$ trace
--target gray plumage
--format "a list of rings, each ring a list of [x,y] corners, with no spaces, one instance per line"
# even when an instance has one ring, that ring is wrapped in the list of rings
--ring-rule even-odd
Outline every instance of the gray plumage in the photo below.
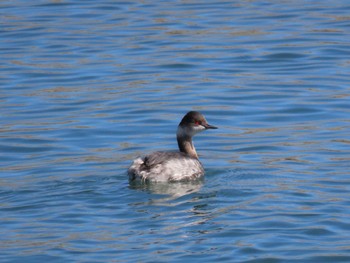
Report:
[[[167,181],[171,182],[180,181],[195,180],[199,178],[204,175],[204,170],[199,160],[195,158],[190,157],[186,154],[181,152],[154,152],[142,158],[136,159],[128,171],[130,180],[135,180],[158,182],[163,182]]]

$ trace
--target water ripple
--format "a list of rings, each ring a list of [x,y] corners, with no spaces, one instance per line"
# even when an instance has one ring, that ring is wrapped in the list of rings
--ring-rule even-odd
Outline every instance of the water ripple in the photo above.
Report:
[[[349,5],[345,0],[299,2],[223,1],[200,3],[196,1],[177,2],[45,1],[35,2],[17,0],[0,3],[4,14],[1,18],[0,67],[2,88],[0,94],[0,172],[1,250],[0,261],[86,261],[107,262],[117,258],[124,262],[204,261],[241,262],[350,262],[348,245],[349,235],[349,126]],[[215,132],[198,135],[194,140],[206,172],[206,178],[202,182],[165,185],[134,185],[127,182],[126,169],[135,157],[154,150],[176,149],[175,130],[182,115],[189,110],[203,111],[210,122],[219,127]]]

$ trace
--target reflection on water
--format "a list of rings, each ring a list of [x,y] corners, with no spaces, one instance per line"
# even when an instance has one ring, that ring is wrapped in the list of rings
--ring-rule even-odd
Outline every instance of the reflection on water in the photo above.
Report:
[[[174,199],[187,195],[197,192],[200,190],[203,184],[203,180],[197,180],[199,181],[191,182],[184,182],[162,183],[156,183],[146,182],[148,183],[132,182],[130,184],[130,189],[137,190],[146,191],[153,194],[158,195],[164,195],[168,198]]]

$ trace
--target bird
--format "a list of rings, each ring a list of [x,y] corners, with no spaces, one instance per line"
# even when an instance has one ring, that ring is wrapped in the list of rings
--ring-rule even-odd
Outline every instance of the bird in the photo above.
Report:
[[[128,170],[129,181],[148,182],[169,182],[192,181],[200,179],[204,176],[204,169],[198,157],[196,150],[192,141],[192,137],[198,133],[210,129],[217,129],[217,127],[210,125],[202,114],[197,111],[189,111],[182,119],[178,126],[176,134],[179,151],[158,151],[136,159],[131,165]]]

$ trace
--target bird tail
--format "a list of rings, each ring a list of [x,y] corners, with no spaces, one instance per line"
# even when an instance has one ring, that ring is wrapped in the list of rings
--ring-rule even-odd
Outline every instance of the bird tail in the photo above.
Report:
[[[144,164],[144,162],[141,158],[137,158],[133,163],[128,170],[129,180],[134,181],[139,175],[140,177],[139,172],[142,164]]]

